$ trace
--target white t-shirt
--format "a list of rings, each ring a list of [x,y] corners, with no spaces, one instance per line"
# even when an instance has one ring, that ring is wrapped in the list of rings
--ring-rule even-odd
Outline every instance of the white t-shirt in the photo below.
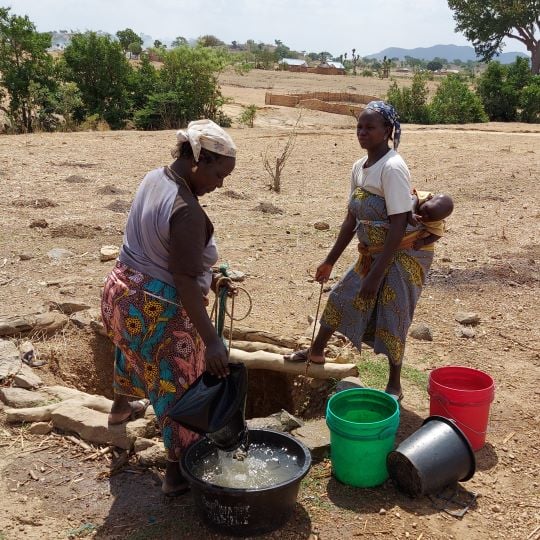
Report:
[[[391,149],[380,159],[368,168],[363,168],[368,156],[360,159],[353,165],[351,179],[351,194],[357,187],[361,187],[365,190],[385,198],[387,214],[392,215],[407,212],[412,210],[410,174],[407,166],[402,158],[395,150]]]

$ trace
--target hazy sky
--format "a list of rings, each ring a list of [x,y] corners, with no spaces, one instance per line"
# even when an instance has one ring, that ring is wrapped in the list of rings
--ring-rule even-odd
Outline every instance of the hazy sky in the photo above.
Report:
[[[454,32],[454,21],[446,0],[205,0],[0,0],[0,5],[11,7],[13,12],[20,15],[28,15],[40,31],[59,30],[103,30],[114,34],[118,30],[128,27],[139,33],[149,34],[155,39],[172,39],[177,36],[192,38],[211,33],[229,44],[233,40],[244,43],[248,38],[272,44],[277,38],[292,49],[319,52],[325,50],[336,56],[355,47],[362,56],[393,46],[408,48],[445,44],[469,45],[463,35]],[[524,50],[519,42],[511,39],[506,51]]]

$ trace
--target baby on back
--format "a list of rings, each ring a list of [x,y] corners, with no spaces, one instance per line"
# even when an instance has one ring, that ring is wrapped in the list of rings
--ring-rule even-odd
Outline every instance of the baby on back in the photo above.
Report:
[[[417,191],[415,188],[411,196],[413,200],[413,208],[409,220],[409,224],[416,226],[420,225],[423,229],[422,233],[414,243],[414,249],[425,249],[434,250],[433,244],[443,236],[445,231],[445,219],[450,216],[453,210],[453,201],[450,196],[442,193],[436,194],[426,191]]]

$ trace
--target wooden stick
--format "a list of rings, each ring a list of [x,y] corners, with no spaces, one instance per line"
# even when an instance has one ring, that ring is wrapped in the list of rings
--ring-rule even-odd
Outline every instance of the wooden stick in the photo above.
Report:
[[[505,444],[514,436],[516,432],[514,431],[512,432],[503,440],[503,444]]]
[[[287,361],[281,355],[262,351],[250,353],[232,348],[230,356],[231,362],[236,363],[244,363],[248,369],[264,369],[298,375],[304,374],[305,370],[305,362],[298,363]],[[355,364],[339,364],[326,362],[325,364],[312,364],[310,367],[309,376],[318,379],[342,379],[349,376],[358,376],[358,371]]]
[[[292,349],[296,348],[298,344],[298,338],[293,338],[274,334],[270,332],[237,326],[233,330],[233,340],[255,341],[272,344]],[[229,329],[225,327],[224,332],[225,337],[229,337]]]
[[[238,340],[233,340],[233,346],[234,348],[248,352],[264,351],[276,354],[287,354],[291,352],[289,348],[262,342],[257,342]]]

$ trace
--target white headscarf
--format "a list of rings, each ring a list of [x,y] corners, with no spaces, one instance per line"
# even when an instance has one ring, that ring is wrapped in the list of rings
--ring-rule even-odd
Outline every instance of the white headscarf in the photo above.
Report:
[[[202,148],[221,155],[231,157],[236,157],[236,147],[232,139],[222,128],[212,121],[207,119],[193,121],[189,123],[187,129],[181,129],[177,131],[177,138],[179,142],[189,141],[192,149],[195,161],[198,162],[200,154]]]

